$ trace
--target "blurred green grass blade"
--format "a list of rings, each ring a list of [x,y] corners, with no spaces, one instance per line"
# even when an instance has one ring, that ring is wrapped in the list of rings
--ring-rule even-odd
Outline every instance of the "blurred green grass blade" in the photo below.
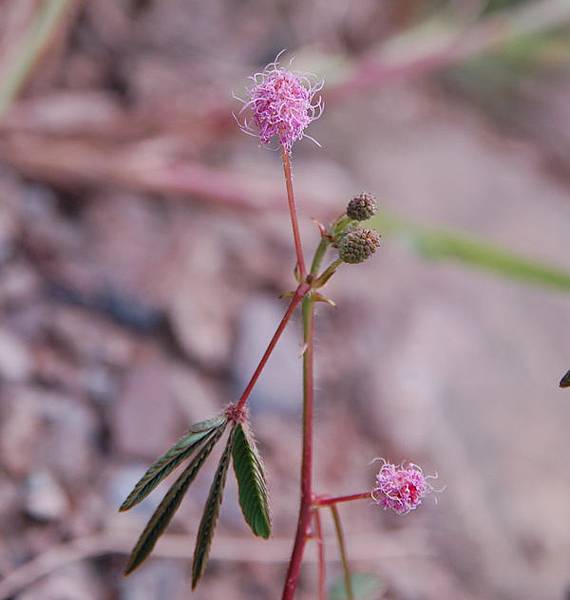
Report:
[[[0,82],[0,119],[2,119],[21,89],[40,56],[51,40],[56,31],[72,0],[46,0],[38,5],[38,11],[24,35],[20,43],[11,52],[11,62]]]
[[[383,596],[384,586],[381,580],[377,575],[369,573],[353,573],[352,577],[352,581],[354,600],[378,600]],[[347,600],[348,597],[345,588],[344,578],[341,576],[331,584],[329,600]]]
[[[479,238],[457,231],[429,227],[410,222],[399,217],[383,215],[375,217],[369,221],[370,225],[385,235],[397,236],[409,242],[416,252],[431,260],[447,260],[462,263],[483,270],[490,271],[503,277],[531,284],[570,292],[570,271],[532,258],[518,255]]]

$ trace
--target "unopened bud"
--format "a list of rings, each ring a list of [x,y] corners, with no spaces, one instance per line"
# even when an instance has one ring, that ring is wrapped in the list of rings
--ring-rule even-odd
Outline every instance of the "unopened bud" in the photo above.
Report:
[[[363,221],[368,219],[377,213],[377,205],[375,197],[371,194],[367,193],[362,193],[359,195],[354,197],[348,204],[346,212],[347,216],[351,219],[359,221]]]
[[[346,233],[341,237],[337,244],[339,253],[339,258],[346,263],[357,264],[365,261],[373,254],[380,245],[380,234],[374,230],[364,228],[357,226],[348,229]]]

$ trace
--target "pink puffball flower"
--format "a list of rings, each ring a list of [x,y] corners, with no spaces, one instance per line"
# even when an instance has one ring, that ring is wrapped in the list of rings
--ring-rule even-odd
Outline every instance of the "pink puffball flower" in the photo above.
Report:
[[[277,138],[284,149],[290,153],[294,142],[304,137],[314,140],[304,132],[310,123],[320,117],[323,109],[322,99],[320,97],[315,101],[315,94],[322,89],[323,83],[313,81],[307,76],[293,72],[279,66],[279,55],[274,62],[269,64],[263,71],[250,77],[254,84],[248,92],[248,98],[240,112],[251,109],[253,124],[249,124],[246,119],[240,126],[243,131],[258,138],[262,144],[269,144],[273,138]]]
[[[401,515],[406,514],[415,509],[421,504],[424,497],[435,490],[426,480],[434,477],[424,476],[420,467],[412,463],[396,465],[384,461],[382,466],[376,477],[376,486],[372,493],[373,500],[385,510],[390,509]]]

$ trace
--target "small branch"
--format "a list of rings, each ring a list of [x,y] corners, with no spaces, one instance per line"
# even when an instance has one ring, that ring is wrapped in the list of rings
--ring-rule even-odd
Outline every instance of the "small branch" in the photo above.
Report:
[[[347,600],[354,600],[351,571],[347,556],[345,540],[339,513],[336,505],[332,504],[330,507],[332,513],[337,539],[344,574],[345,588]]]
[[[333,506],[340,503],[348,502],[365,499],[371,499],[371,491],[367,491],[361,493],[350,495],[334,497],[326,497],[318,498],[314,501],[313,505],[316,507]]]
[[[292,315],[299,304],[310,289],[309,284],[303,283],[298,286],[289,305],[266,350],[243,393],[236,405],[235,409],[238,413],[242,410],[266,364]]]
[[[313,514],[318,555],[318,600],[326,600],[326,569],[325,550],[325,546],[322,529],[321,516],[318,508]]]
[[[292,173],[291,164],[288,152],[283,146],[281,153],[288,199],[288,203],[291,221],[293,233],[296,256],[297,263],[299,271],[300,280],[303,281],[307,275],[298,223],[296,207],[292,182]]]
[[[113,554],[130,554],[132,547],[132,539],[136,531],[119,531],[115,528],[112,532],[106,531],[72,539],[57,545],[51,546],[42,553],[8,572],[4,572],[0,581],[0,600],[9,600],[42,578],[73,563]],[[357,560],[372,561],[401,560],[406,562],[413,558],[425,560],[433,559],[433,548],[424,541],[430,538],[426,531],[425,536],[420,538],[394,533],[386,535],[380,544],[376,534],[355,536],[351,540],[353,554]],[[257,539],[237,537],[228,537],[221,535],[212,550],[212,559],[219,561],[281,565],[288,560],[290,551],[290,540],[286,538],[272,538],[260,546]],[[194,542],[194,536],[183,534],[164,534],[154,550],[153,557],[188,562],[188,547]],[[310,553],[304,560],[318,564],[318,557]],[[422,549],[414,553],[410,553],[409,548]],[[336,562],[338,557],[332,556],[330,560]],[[332,538],[325,541],[333,544]]]

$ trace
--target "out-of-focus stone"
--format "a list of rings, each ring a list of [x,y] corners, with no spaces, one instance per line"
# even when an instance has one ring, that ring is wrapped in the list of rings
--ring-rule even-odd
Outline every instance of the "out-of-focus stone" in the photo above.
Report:
[[[2,269],[2,276],[0,279],[0,305],[5,306],[14,306],[30,300],[39,291],[40,282],[38,277],[34,271],[22,261],[12,260]]]
[[[130,363],[135,346],[132,337],[122,329],[110,323],[108,319],[83,310],[66,306],[59,306],[53,312],[51,327],[58,339],[70,349],[78,358],[88,362],[104,362],[112,366],[123,367]]]
[[[187,416],[187,420],[189,425],[206,419],[220,413],[231,398],[226,398],[219,401],[219,393],[213,382],[195,370],[178,365],[169,370],[169,390],[177,404]]]
[[[84,563],[75,563],[56,570],[37,583],[33,584],[25,591],[17,595],[17,600],[104,600],[107,596],[91,569]]]
[[[182,432],[179,426],[180,414],[173,399],[170,387],[168,366],[157,352],[143,347],[139,352],[136,362],[126,376],[123,389],[119,399],[113,407],[112,432],[115,446],[120,453],[147,458],[157,456],[166,451]]]
[[[223,233],[207,220],[198,218],[188,224],[189,230],[180,233],[164,266],[160,289],[170,317],[175,335],[186,352],[209,368],[219,368],[225,366],[230,350],[232,315],[232,308],[239,304],[239,294],[236,286],[224,277],[225,270],[231,270],[231,265],[226,264]]]
[[[248,404],[253,411],[265,411],[287,413],[298,413],[301,407],[302,389],[301,377],[302,369],[300,334],[293,320],[280,339],[266,367],[253,391]],[[286,303],[260,295],[249,298],[245,304],[239,321],[237,341],[232,360],[232,373],[236,383],[235,390],[236,395],[242,392],[247,384],[285,312]]]
[[[98,425],[95,413],[77,398],[71,398],[60,394],[48,393],[43,390],[34,390],[33,394],[43,421],[41,443],[37,443],[37,452],[41,454],[43,463],[52,470],[56,476],[66,484],[75,488],[85,481],[91,481],[94,475],[93,470],[97,453],[97,441]]]
[[[5,329],[0,329],[0,378],[9,381],[21,381],[26,380],[29,376],[33,366],[32,359],[25,345],[15,336]]]
[[[24,510],[28,516],[38,521],[47,522],[60,519],[64,517],[69,507],[69,503],[65,493],[60,485],[48,471],[38,471],[31,474],[26,483]]]
[[[3,385],[0,391],[2,401],[0,405],[0,460],[5,469],[17,475],[25,475],[32,469],[38,446],[38,442],[40,438],[41,418],[39,407],[36,398],[29,388]]]
[[[184,563],[155,559],[145,564],[145,568],[139,570],[129,577],[120,581],[119,600],[155,600],[159,598],[169,599],[184,598],[188,593],[188,576],[187,569]]]

